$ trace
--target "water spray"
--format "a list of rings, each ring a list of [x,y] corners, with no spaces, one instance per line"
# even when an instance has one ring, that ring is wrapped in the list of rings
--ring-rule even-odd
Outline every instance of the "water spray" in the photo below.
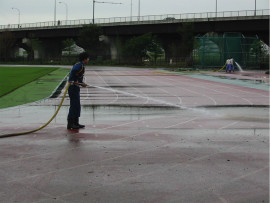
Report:
[[[189,107],[182,105],[175,104],[161,100],[139,95],[123,91],[111,88],[102,87],[93,85],[88,85],[86,86],[91,87],[106,90],[108,91],[115,92],[126,95],[133,96],[139,98],[147,99],[154,102],[168,106],[175,107],[173,108],[178,108],[184,110],[188,110],[195,111],[197,113],[208,114],[205,109],[201,109],[190,107]]]
[[[149,97],[139,95],[123,91],[110,88],[100,87],[101,86],[88,85],[88,87],[92,87],[100,89],[103,89],[108,91],[115,92],[126,95],[133,96],[139,98],[147,99],[155,102],[161,104],[174,107],[183,109],[187,109],[189,108],[181,105],[179,105],[175,104],[163,101],[163,100],[156,99]]]
[[[197,109],[180,105],[175,104],[161,100],[135,94],[123,91],[110,88],[103,87],[92,85],[88,85],[84,83],[77,83],[77,85],[80,85],[85,87],[89,87],[96,88],[118,93],[135,97],[140,98],[147,99],[155,102],[161,104],[177,108],[187,110],[187,109],[195,111],[193,110],[195,110],[198,112],[204,113],[206,112],[201,109]],[[4,134],[0,135],[0,138],[12,137],[15,136],[24,135],[39,131],[40,130],[44,128],[55,118],[59,111],[62,105],[67,93],[68,89],[71,84],[72,83],[68,83],[68,85],[67,85],[64,93],[60,103],[57,109],[54,114],[49,121],[40,127],[36,129],[28,131],[15,133],[8,134]]]
[[[240,65],[235,61],[235,63],[237,66],[240,72],[244,72],[244,71]]]

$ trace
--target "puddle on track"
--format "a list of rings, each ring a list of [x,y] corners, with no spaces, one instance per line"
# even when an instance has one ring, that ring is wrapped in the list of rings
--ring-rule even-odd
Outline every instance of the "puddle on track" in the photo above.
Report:
[[[231,107],[206,107],[183,109],[179,108],[167,107],[152,107],[118,106],[83,106],[82,109],[83,115],[88,117],[89,115],[93,121],[98,120],[115,120],[113,121],[122,120],[141,120],[158,118],[163,117],[186,117],[188,118],[193,117],[197,117],[203,119],[214,119],[212,118],[220,119],[245,121],[264,122],[269,123],[269,107],[237,107],[239,106]]]

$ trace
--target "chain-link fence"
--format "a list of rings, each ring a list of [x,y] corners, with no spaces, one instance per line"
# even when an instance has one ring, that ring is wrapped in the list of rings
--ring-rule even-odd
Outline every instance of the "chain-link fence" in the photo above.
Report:
[[[226,33],[222,36],[208,36],[196,37],[195,42],[196,47],[193,52],[193,65],[196,67],[219,67],[225,64],[226,59],[230,58],[234,58],[234,60],[244,68],[260,68],[260,59],[262,55],[261,41],[259,40],[257,36],[253,37],[246,37],[240,33]]]

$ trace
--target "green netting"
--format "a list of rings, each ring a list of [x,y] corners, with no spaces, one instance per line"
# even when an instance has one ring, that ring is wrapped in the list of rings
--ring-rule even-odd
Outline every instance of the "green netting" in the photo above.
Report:
[[[200,37],[196,37],[195,40],[196,48],[193,53],[194,66],[199,67],[222,67],[227,59],[233,57],[237,63],[241,64],[242,67],[255,68],[259,68],[259,62],[260,52],[258,48],[257,48],[260,41],[257,37],[246,37],[239,33],[226,33],[222,36],[207,36],[207,35]]]

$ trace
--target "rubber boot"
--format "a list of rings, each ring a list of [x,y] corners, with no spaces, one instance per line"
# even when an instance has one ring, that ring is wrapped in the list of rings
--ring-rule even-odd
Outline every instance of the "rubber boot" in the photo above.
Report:
[[[75,124],[75,119],[69,118],[68,119],[67,129],[79,129],[79,126]]]
[[[84,125],[79,124],[79,118],[75,118],[74,121],[75,125],[79,126],[79,128],[84,128],[86,126]]]

